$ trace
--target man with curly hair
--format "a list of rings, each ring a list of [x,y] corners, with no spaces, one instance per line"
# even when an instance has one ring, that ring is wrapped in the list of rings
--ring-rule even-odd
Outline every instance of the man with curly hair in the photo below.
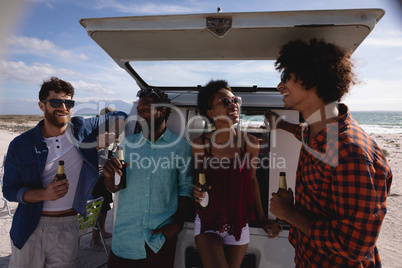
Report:
[[[373,140],[361,128],[352,117],[346,105],[338,103],[356,80],[352,71],[351,54],[332,44],[321,40],[313,39],[308,43],[299,40],[290,42],[282,47],[280,54],[275,64],[277,70],[282,70],[281,81],[277,87],[281,94],[286,108],[298,110],[307,123],[297,125],[287,122],[274,113],[269,111],[267,118],[272,128],[279,128],[293,133],[302,143],[296,177],[295,194],[294,199],[292,189],[288,190],[291,198],[286,199],[274,193],[270,201],[270,212],[292,225],[289,235],[289,241],[295,248],[295,262],[297,267],[382,267],[376,243],[387,208],[386,203],[392,180],[392,173],[383,152]]]

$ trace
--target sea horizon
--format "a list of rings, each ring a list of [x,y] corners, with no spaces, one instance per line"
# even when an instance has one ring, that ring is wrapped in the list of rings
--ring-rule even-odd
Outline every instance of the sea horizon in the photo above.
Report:
[[[402,133],[402,111],[386,111],[383,110],[379,111],[351,111],[352,116],[364,130],[368,133],[384,133],[397,134]],[[242,115],[242,124],[263,124],[263,120],[262,116],[248,116]],[[1,116],[40,116],[44,114],[8,114],[6,115],[0,115]],[[95,116],[98,114],[92,113],[74,114],[73,112],[73,116],[77,116],[90,117]]]

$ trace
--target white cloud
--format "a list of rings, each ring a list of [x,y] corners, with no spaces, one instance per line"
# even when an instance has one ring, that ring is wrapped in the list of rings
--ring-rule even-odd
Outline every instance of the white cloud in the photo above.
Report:
[[[76,54],[69,50],[64,49],[56,45],[52,42],[48,40],[43,40],[36,38],[32,37],[20,36],[11,36],[8,41],[10,52],[17,54],[23,54],[38,55],[43,57],[54,58],[52,57],[62,58],[66,60],[73,61],[79,61],[86,60],[88,57],[82,53],[80,54]]]
[[[71,82],[73,86],[76,90],[83,91],[87,94],[92,94],[95,96],[99,96],[112,95],[116,94],[113,91],[109,90],[108,90],[103,86],[101,84],[95,83],[91,83],[81,80],[75,82]]]
[[[54,67],[50,64],[44,63],[35,63],[28,65],[22,61],[16,62],[8,62],[0,59],[0,80],[28,85],[40,85],[44,79],[50,78],[52,76],[60,77],[61,79],[65,79],[72,83],[72,84],[78,91],[80,95],[90,95],[98,97],[112,96],[116,93],[107,89],[102,84],[89,82],[83,80],[73,81],[80,77],[86,77],[82,73],[67,69]]]
[[[62,68],[57,68],[47,63],[34,63],[28,66],[25,62],[19,61],[18,62],[12,61],[8,61],[0,60],[0,79],[4,81],[13,82],[31,85],[36,85],[41,84],[44,78],[47,78],[53,76],[82,76],[80,73],[70,70]]]
[[[371,79],[367,81],[367,82],[352,88],[350,93],[345,97],[344,102],[349,105],[350,110],[359,111],[384,110],[400,110],[400,106],[402,102],[402,80],[389,80]]]
[[[377,47],[386,48],[402,48],[402,31],[385,31],[380,33],[379,33],[369,36],[364,42],[365,46]]]

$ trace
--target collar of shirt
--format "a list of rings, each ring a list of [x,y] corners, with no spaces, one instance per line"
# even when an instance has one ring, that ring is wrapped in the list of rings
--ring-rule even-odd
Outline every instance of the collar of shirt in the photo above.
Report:
[[[167,143],[169,142],[172,135],[172,134],[168,128],[166,128],[163,134],[160,136],[158,140],[156,140],[154,144],[157,144],[161,142],[161,141],[165,141]],[[152,142],[146,138],[144,137],[143,132],[140,133],[143,135],[139,135],[139,143],[142,144],[144,142],[152,144]]]
[[[316,149],[318,148],[325,149],[325,145],[327,142],[327,140],[337,142],[339,137],[339,133],[343,131],[352,121],[352,117],[349,111],[347,106],[343,104],[339,104],[338,106],[340,117],[335,120],[330,124],[324,128],[308,143],[310,131],[310,127],[306,124],[303,129],[303,143],[308,144],[310,148]]]

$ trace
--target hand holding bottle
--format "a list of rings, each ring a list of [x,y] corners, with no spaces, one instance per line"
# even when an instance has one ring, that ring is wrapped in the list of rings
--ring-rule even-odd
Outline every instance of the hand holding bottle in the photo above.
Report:
[[[119,187],[115,185],[115,174],[118,174],[119,176],[123,176],[123,172],[122,171],[123,165],[119,159],[118,158],[114,158],[108,160],[103,167],[103,169],[105,177],[105,183],[107,187],[110,191],[115,192],[120,189]],[[124,162],[124,166],[128,168],[129,164],[127,161],[125,164]]]
[[[64,162],[65,161],[61,160],[59,162],[58,169],[57,173],[54,179],[45,189],[46,200],[54,201],[63,197],[67,194],[69,185],[67,179],[64,169]]]
[[[286,221],[289,222],[288,218],[295,210],[294,205],[294,201],[293,192],[291,188],[290,187],[287,191],[289,197],[285,198],[278,193],[274,193],[272,194],[272,198],[270,200],[270,212],[276,216],[278,218]]]
[[[63,197],[67,194],[69,187],[68,180],[64,179],[66,180],[55,181],[51,181],[51,183],[45,188],[44,189],[44,193],[45,197],[44,200],[50,201],[54,201],[59,199]]]
[[[201,198],[197,199],[199,200],[199,205],[201,209],[207,209],[209,205],[209,190],[210,188],[207,183],[206,180],[205,174],[203,170],[200,170],[199,172],[199,176],[197,185],[200,190],[203,194]]]
[[[202,189],[198,183],[197,182],[194,186],[193,195],[195,202],[199,203],[203,201],[207,192],[206,192]],[[210,186],[207,187],[208,191],[209,191],[213,188]]]
[[[23,197],[24,202],[29,203],[34,203],[44,201],[54,201],[59,199],[65,196],[68,192],[69,188],[69,184],[67,179],[64,173],[64,162],[60,160],[59,164],[58,171],[54,179],[50,181],[50,182],[46,187],[42,188],[35,188],[27,189],[24,194]]]

